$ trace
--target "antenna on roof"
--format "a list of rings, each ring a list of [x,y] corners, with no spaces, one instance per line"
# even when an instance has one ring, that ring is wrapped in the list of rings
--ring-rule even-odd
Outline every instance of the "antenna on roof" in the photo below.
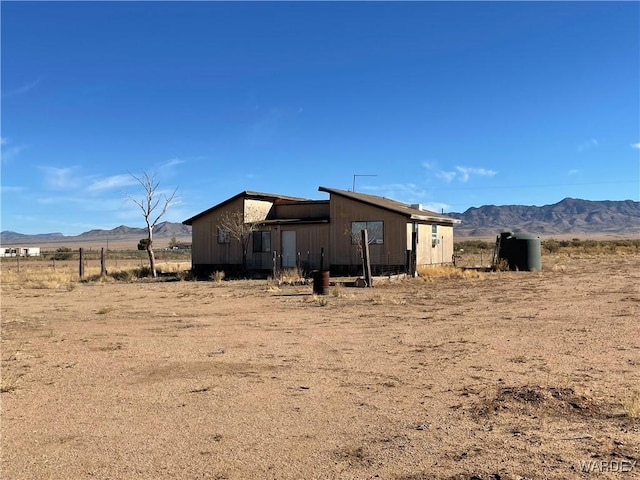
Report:
[[[355,192],[356,177],[375,177],[378,175],[364,174],[355,174],[354,173],[353,178],[352,192]]]

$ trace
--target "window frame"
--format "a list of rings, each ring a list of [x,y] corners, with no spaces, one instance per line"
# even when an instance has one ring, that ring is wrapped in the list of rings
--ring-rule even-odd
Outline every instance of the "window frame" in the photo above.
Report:
[[[371,220],[367,221],[351,221],[351,245],[360,245],[360,231],[364,229],[368,232],[370,245],[384,245],[384,220]],[[379,227],[372,228],[370,224],[379,224]],[[379,232],[372,237],[371,236],[371,232]],[[356,226],[358,230],[355,230]]]
[[[267,231],[254,231],[252,241],[252,249],[253,253],[267,253],[271,252],[271,231],[265,230]]]
[[[221,227],[217,227],[217,243],[220,244],[230,244],[231,236],[229,230],[227,230]]]

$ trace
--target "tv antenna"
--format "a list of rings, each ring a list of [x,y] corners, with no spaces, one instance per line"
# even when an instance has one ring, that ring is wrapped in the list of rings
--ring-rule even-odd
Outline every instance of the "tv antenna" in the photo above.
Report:
[[[378,175],[366,174],[355,174],[354,173],[353,178],[352,192],[355,192],[356,177],[375,177]]]

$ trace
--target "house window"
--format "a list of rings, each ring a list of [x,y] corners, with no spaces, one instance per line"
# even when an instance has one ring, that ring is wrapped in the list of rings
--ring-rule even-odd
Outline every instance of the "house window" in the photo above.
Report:
[[[367,230],[369,243],[375,245],[380,245],[384,243],[384,225],[382,221],[356,221],[351,223],[351,227],[352,245],[358,245],[361,241],[361,230]]]
[[[271,252],[271,246],[270,231],[258,231],[253,233],[253,252]]]
[[[218,227],[217,236],[217,242],[220,244],[229,244],[230,242],[230,232],[227,230]]]

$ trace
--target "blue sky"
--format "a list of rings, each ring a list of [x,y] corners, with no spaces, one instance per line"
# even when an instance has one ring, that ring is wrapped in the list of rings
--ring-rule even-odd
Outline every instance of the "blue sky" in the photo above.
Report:
[[[74,235],[95,228],[144,225],[139,208],[126,198],[143,194],[130,174],[154,173],[162,190],[179,192],[165,219],[179,222],[242,191],[252,190],[318,199],[328,198],[317,186],[351,189],[356,176],[356,190],[423,205],[437,211],[461,212],[472,206],[513,204],[542,205],[573,197],[595,200],[640,200],[640,2],[79,2],[1,2],[1,67],[2,229],[26,233],[60,232]]]

